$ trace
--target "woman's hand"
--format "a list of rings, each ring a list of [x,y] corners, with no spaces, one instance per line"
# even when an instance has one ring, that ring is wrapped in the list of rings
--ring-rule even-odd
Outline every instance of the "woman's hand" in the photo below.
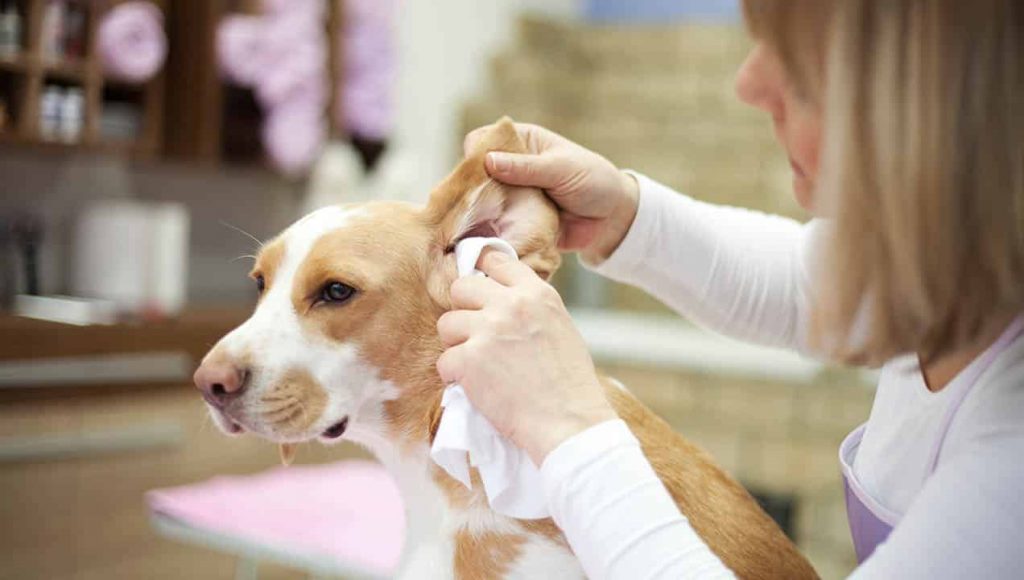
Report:
[[[491,177],[507,184],[543,188],[561,210],[562,235],[558,246],[565,251],[579,251],[588,262],[599,263],[612,254],[625,236],[635,217],[638,205],[638,186],[635,179],[619,170],[605,158],[555,133],[537,125],[517,123],[515,128],[531,153],[525,155],[491,151],[486,158],[486,168]],[[483,127],[470,132],[466,137],[464,146],[468,152],[488,127]]]
[[[436,364],[444,382],[461,384],[476,409],[489,419],[496,429],[526,451],[538,467],[548,453],[568,438],[594,425],[617,417],[606,398],[585,345],[556,291],[527,266],[499,252],[487,251],[480,260],[479,268],[490,277],[468,277],[457,280],[450,291],[455,309],[445,314],[438,320],[438,331],[446,350]]]

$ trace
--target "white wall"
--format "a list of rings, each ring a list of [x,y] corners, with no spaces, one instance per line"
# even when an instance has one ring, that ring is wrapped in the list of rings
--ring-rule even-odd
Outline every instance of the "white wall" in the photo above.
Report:
[[[420,169],[419,176],[428,186],[440,180],[452,167],[461,147],[461,137],[457,135],[459,114],[466,100],[482,91],[487,82],[490,58],[513,40],[518,15],[528,12],[545,14],[560,18],[573,18],[581,12],[582,0],[403,0],[398,25],[400,62],[397,93],[398,119],[396,134],[396,145],[414,154]]]

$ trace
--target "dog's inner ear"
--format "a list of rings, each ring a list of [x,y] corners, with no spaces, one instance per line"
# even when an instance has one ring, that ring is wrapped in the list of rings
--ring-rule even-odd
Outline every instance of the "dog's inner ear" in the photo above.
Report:
[[[494,237],[501,237],[500,230],[497,224],[492,221],[487,221],[478,224],[472,225],[465,233],[460,235],[455,239],[455,243],[447,245],[448,251],[454,251],[456,243],[466,238],[481,237],[489,238]]]
[[[455,245],[463,239],[474,237],[502,237],[503,229],[500,222],[504,209],[504,194],[493,180],[487,180],[474,190],[466,193],[464,197],[457,202],[456,207],[451,208],[441,221],[439,232],[445,243],[446,252],[454,252]],[[505,234],[509,233],[509,228],[505,228]]]
[[[521,153],[526,151],[510,120],[503,119],[482,136],[476,147],[432,193],[426,212],[436,231],[438,247],[451,254],[459,241],[471,237],[499,237],[512,245],[521,260],[545,278],[550,278],[560,263],[560,255],[557,249],[559,230],[558,212],[551,200],[539,189],[505,185],[489,177],[485,172],[484,157],[488,151],[503,151]]]
[[[558,222],[557,213],[541,191],[531,188],[508,186],[489,178],[465,194],[440,223],[439,234],[445,242],[446,251],[452,251],[459,241],[473,237],[497,237],[506,241],[515,248],[520,258],[528,261],[539,269],[543,266],[542,275],[549,276],[557,264],[544,264],[539,258],[551,259],[548,255],[552,250],[557,258],[556,244],[558,233]]]

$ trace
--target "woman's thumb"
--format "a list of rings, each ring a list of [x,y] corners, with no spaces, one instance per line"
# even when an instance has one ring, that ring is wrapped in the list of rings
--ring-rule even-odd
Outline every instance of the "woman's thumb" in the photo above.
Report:
[[[511,185],[530,186],[545,189],[553,188],[562,181],[562,176],[558,166],[549,155],[519,154],[503,152],[489,152],[485,159],[485,166],[489,175],[500,181]]]

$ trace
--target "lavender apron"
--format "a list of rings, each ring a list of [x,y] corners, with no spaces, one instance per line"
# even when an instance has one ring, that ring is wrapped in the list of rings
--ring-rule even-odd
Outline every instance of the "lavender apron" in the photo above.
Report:
[[[852,467],[867,424],[863,424],[848,435],[841,445],[839,455],[843,476],[847,511],[851,533],[858,562],[863,563],[888,536],[904,515],[886,508],[867,493],[855,474]],[[946,411],[930,455],[928,477],[935,472],[943,443],[951,423],[967,394],[972,390],[978,379],[991,365],[994,361],[1024,330],[1024,316],[1019,316],[1007,328],[995,343],[981,355],[978,360],[967,369],[967,374],[955,379],[960,385]]]

